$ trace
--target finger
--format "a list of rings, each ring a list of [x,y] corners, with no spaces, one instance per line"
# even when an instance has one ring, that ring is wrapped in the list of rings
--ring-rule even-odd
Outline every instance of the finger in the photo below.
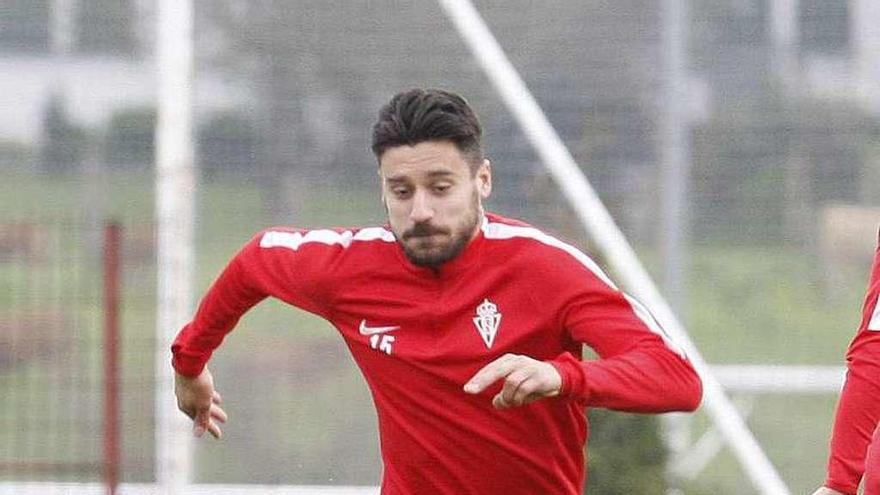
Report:
[[[212,395],[212,402],[215,404],[221,404],[222,402],[222,396],[215,390]]]
[[[209,421],[207,428],[208,432],[216,439],[222,438],[222,432],[218,425],[213,421]]]
[[[517,366],[519,362],[519,356],[509,354],[501,357],[490,363],[481,369],[465,384],[464,389],[466,393],[476,394],[481,392],[490,385],[500,379],[505,377],[513,371]]]
[[[531,376],[523,381],[518,388],[515,396],[511,402],[518,406],[526,405],[539,399],[544,397],[544,395],[540,381],[534,376]]]
[[[509,405],[518,405],[516,400],[517,392],[522,385],[531,375],[532,370],[528,368],[521,368],[512,372],[506,376],[503,387],[500,394],[504,402]]]
[[[228,419],[228,415],[223,409],[216,405],[211,406],[210,414],[211,418],[220,422],[225,423]]]
[[[200,437],[204,435],[210,424],[210,416],[209,407],[198,411],[194,419],[194,423],[193,432],[196,437]]]
[[[542,397],[536,391],[538,383],[534,376],[529,376],[520,382],[513,393],[499,392],[493,400],[493,406],[499,409],[504,409],[523,406],[532,402]]]
[[[500,392],[493,397],[492,405],[497,409],[506,409],[510,407],[510,406],[505,400]]]

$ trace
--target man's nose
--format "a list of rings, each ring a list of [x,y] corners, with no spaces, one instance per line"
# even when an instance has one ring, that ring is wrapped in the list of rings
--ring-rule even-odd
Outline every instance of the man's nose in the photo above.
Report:
[[[413,195],[412,207],[410,214],[410,220],[414,223],[422,223],[431,219],[434,214],[433,209],[430,203],[430,200],[424,192],[418,191]]]

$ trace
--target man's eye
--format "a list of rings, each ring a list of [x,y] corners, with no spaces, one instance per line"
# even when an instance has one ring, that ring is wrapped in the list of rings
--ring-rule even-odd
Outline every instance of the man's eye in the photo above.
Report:
[[[442,193],[447,192],[450,188],[451,186],[447,184],[443,184],[445,185],[437,185],[433,186],[434,191],[438,193]]]
[[[393,194],[398,197],[404,197],[408,195],[409,193],[409,189],[407,188],[393,188],[392,191]]]

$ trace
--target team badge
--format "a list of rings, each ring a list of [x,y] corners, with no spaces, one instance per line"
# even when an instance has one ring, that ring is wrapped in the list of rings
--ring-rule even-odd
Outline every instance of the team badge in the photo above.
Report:
[[[487,299],[484,300],[476,309],[477,316],[472,319],[477,329],[479,334],[488,348],[491,348],[496,336],[500,323],[502,315],[499,313],[496,305]]]

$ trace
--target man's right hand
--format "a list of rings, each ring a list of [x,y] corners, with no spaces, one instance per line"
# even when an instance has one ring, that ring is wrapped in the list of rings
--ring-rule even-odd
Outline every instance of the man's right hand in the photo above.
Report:
[[[175,392],[179,409],[194,421],[193,432],[196,437],[202,437],[207,430],[216,438],[221,438],[222,432],[217,423],[226,423],[227,415],[219,405],[221,401],[221,395],[214,390],[212,375],[206,367],[197,377],[189,377],[175,373]]]
[[[839,492],[830,488],[824,486],[819,488],[811,495],[846,495],[841,492]]]

